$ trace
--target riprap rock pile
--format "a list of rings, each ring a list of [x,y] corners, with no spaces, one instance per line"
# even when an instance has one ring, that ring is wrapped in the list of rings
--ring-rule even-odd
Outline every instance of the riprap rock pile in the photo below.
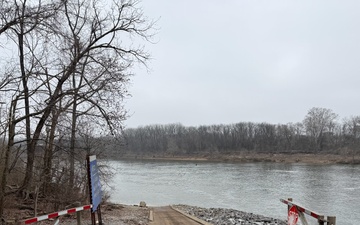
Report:
[[[215,225],[288,225],[285,221],[251,213],[248,213],[232,209],[216,208],[204,208],[192,206],[184,205],[174,205],[174,207],[188,214],[196,217],[203,220]]]

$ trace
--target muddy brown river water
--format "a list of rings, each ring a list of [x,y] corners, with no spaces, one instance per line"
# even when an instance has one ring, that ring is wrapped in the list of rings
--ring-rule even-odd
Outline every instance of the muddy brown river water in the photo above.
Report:
[[[291,197],[303,206],[323,214],[337,217],[337,225],[358,225],[360,218],[360,165],[316,165],[272,163],[233,163],[166,161],[138,161],[128,160],[126,161],[111,161],[116,173],[112,185],[114,189],[110,191],[112,203],[137,204],[141,201],[145,201],[148,205],[157,206],[163,206],[171,204],[185,204],[203,207],[230,208],[286,220],[287,212],[287,207],[278,199]],[[312,224],[318,224],[309,217],[308,222]]]

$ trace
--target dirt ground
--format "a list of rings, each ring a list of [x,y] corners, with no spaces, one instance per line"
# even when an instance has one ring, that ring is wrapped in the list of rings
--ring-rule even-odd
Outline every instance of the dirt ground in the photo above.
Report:
[[[109,204],[105,206],[104,205],[102,212],[103,221],[106,225],[110,224],[129,225],[145,225],[149,224],[149,219],[150,209],[147,207],[132,206],[115,204]]]

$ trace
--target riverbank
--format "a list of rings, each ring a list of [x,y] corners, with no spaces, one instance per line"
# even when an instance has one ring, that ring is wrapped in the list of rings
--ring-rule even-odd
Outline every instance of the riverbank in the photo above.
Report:
[[[216,208],[204,208],[186,205],[173,205],[172,207],[183,212],[191,216],[196,217],[211,224],[218,225],[233,225],[237,224],[244,225],[287,225],[285,221],[264,216],[232,209]],[[153,207],[143,207],[108,203],[101,206],[102,216],[103,223],[107,225],[151,225],[151,212]],[[70,215],[60,217],[60,224],[67,225],[76,224],[76,217],[74,213]],[[88,212],[82,212],[82,217],[81,224],[86,225],[91,224],[90,213]],[[54,224],[55,220],[51,219],[38,222],[37,225],[49,225]]]
[[[319,164],[360,164],[360,155],[354,155],[356,156],[348,155],[332,154],[328,153],[320,154],[314,154],[296,153],[292,154],[288,153],[241,153],[237,154],[224,154],[189,156],[160,155],[146,156],[130,155],[122,156],[117,159],[128,159],[147,160],[186,161],[193,161],[226,162],[263,162],[286,163],[296,163]]]
[[[218,208],[205,208],[194,206],[186,205],[180,204],[182,205],[172,205],[172,207],[186,214],[207,222],[214,225],[225,225],[223,224],[232,225],[238,224],[241,225],[287,225],[286,221],[251,213],[241,211],[232,209]],[[103,223],[111,225],[133,225],[137,224],[142,225],[151,225],[151,216],[150,211],[152,211],[152,207],[144,207],[132,206],[115,204],[111,204],[103,207],[103,212],[104,218]]]
[[[146,207],[133,206],[129,205],[107,203],[102,205],[101,206],[101,213],[103,224],[110,225],[149,225],[150,208]],[[10,213],[7,209],[5,215],[6,220],[6,224],[11,225],[15,225],[15,217],[19,218],[21,221],[32,217],[27,217],[31,214],[31,210],[26,210],[12,209]],[[77,223],[76,213],[71,214],[67,214],[59,217],[59,224],[64,225],[72,225]],[[81,211],[81,225],[87,225],[91,224],[91,217],[89,211]],[[52,219],[44,220],[32,224],[41,225],[54,225],[56,218]]]

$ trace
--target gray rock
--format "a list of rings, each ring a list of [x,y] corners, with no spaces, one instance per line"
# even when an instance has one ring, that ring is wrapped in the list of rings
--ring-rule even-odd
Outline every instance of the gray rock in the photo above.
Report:
[[[175,205],[174,207],[179,209],[189,214],[216,225],[228,225],[226,224],[233,225],[287,225],[288,222],[251,213],[248,213],[232,209],[214,208],[203,208],[185,205]]]
[[[141,207],[146,207],[146,203],[143,201],[141,201],[139,205]]]

